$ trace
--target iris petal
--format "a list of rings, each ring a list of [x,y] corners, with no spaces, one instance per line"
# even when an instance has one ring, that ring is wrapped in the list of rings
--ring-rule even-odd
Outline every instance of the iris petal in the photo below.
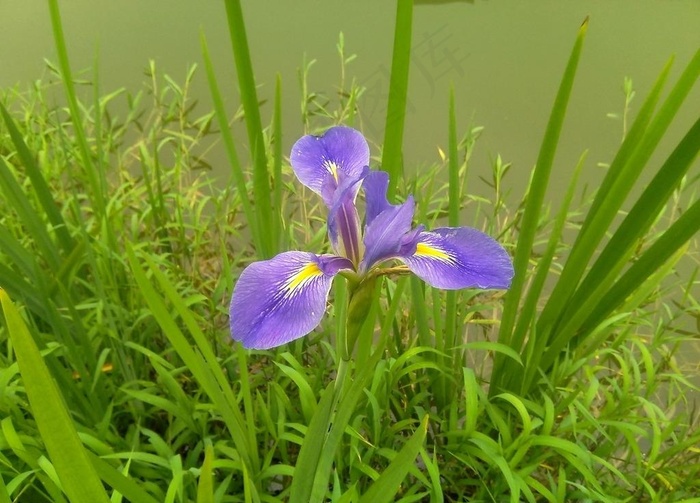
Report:
[[[465,227],[439,228],[432,231],[421,231],[417,236],[415,249],[404,256],[398,258],[404,262],[412,272],[432,286],[443,289],[482,288],[480,289],[507,289],[510,285],[514,272],[511,260],[505,249],[492,238],[476,229]]]
[[[366,272],[376,264],[384,260],[413,252],[413,242],[416,232],[411,232],[411,228],[414,209],[414,199],[410,195],[403,204],[395,205],[388,202],[386,195],[389,181],[388,174],[382,171],[371,171],[365,178],[363,185],[366,203],[366,223],[364,237],[365,253],[359,269],[361,274]]]
[[[369,171],[369,167],[364,167],[357,179],[345,178],[332,196],[333,202],[329,205],[328,230],[332,245],[335,252],[348,258],[357,264],[361,254],[361,239],[360,220],[355,203],[356,195],[363,180]]]
[[[369,164],[369,147],[362,134],[358,131],[348,127],[339,126],[328,129],[322,136],[305,135],[295,143],[291,151],[290,160],[293,170],[301,182],[306,186],[323,197],[327,206],[332,205],[332,192],[329,187],[334,188],[338,186],[344,178],[356,179],[362,174],[363,168]]]
[[[352,269],[352,264],[346,259],[330,255],[317,255],[305,252],[291,251],[280,254],[269,260],[252,263],[241,274],[234,289],[230,307],[230,325],[232,337],[243,344],[246,348],[267,349],[287,343],[311,332],[320,322],[325,311],[328,294],[334,277],[341,269]]]

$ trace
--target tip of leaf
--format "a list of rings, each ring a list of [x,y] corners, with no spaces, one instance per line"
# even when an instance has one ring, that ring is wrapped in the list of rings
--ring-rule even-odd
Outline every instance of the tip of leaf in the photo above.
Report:
[[[586,33],[588,28],[590,17],[591,16],[586,16],[586,17],[583,21],[580,28],[580,32],[582,35]]]

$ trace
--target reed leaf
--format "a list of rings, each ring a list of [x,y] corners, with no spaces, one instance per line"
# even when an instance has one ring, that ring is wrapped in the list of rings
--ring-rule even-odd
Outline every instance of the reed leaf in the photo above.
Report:
[[[510,346],[518,352],[519,348],[513,346],[513,331],[525,282],[528,275],[529,261],[546,189],[548,184],[553,163],[569,100],[588,27],[588,18],[586,18],[580,28],[565,70],[552,108],[529,187],[514,259],[515,274],[505,302],[498,338],[499,342]],[[504,363],[503,357],[497,355],[494,364],[494,374],[498,380],[492,382],[490,392],[492,396],[501,391],[503,375],[500,368]]]
[[[387,192],[387,198],[391,201],[395,196],[399,180],[403,173],[403,158],[402,149],[407,97],[412,35],[413,0],[397,0],[392,60],[384,135],[383,151],[381,164],[383,170],[388,172],[390,180]]]
[[[62,487],[71,502],[78,503],[107,503],[109,499],[81,441],[57,386],[21,316],[5,291],[0,288],[0,299],[10,339],[12,343],[28,399],[40,434]]]

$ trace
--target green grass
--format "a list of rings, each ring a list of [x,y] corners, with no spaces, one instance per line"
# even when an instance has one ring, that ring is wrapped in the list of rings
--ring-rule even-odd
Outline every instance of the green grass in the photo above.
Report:
[[[588,23],[580,27],[562,78],[528,190],[515,203],[504,196],[513,191],[507,160],[495,158],[490,181],[471,176],[470,162],[481,128],[460,124],[459,105],[450,95],[442,162],[416,173],[401,153],[405,101],[412,15],[410,2],[398,1],[392,83],[382,163],[391,171],[396,200],[415,194],[417,223],[475,226],[498,238],[514,254],[517,279],[509,292],[439,292],[408,276],[385,277],[359,291],[343,280],[336,281],[329,311],[320,328],[305,338],[272,351],[246,351],[229,340],[227,307],[235,279],[246,264],[284,249],[324,250],[328,248],[322,204],[297,183],[281,147],[281,107],[294,76],[277,79],[272,115],[261,115],[239,2],[226,2],[248,136],[252,159],[240,160],[241,139],[232,137],[229,125],[242,115],[226,109],[203,36],[204,73],[189,69],[183,77],[164,76],[151,61],[145,88],[133,94],[122,88],[105,96],[94,81],[92,95],[79,94],[73,83],[56,1],[49,3],[67,108],[51,104],[44,84],[0,91],[0,296],[4,317],[0,333],[0,502],[305,502],[698,501],[700,470],[697,373],[683,358],[698,338],[698,176],[699,121],[678,137],[667,131],[700,75],[700,54],[689,62],[676,82],[669,82],[670,63],[637,109],[630,80],[621,106],[623,143],[595,194],[577,187],[578,174],[587,166],[585,152],[571,171],[571,182],[557,211],[549,209],[547,188],[584,39]],[[338,45],[342,80],[337,100],[309,87],[310,61],[300,71],[302,134],[340,123],[352,125],[362,105],[363,86],[351,77],[352,56],[341,33]],[[218,142],[230,164],[230,180],[215,180],[207,168],[208,155]],[[198,110],[189,88],[197,78],[208,80],[214,110]],[[491,198],[477,197],[467,190],[484,181],[493,189]],[[647,171],[648,184],[636,191],[633,183]],[[668,153],[656,149],[662,139],[675,147]],[[260,222],[274,222],[266,234]]]

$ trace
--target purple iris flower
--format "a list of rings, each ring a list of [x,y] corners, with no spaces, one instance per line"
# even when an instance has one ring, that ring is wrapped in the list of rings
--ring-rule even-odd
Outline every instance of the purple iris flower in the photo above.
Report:
[[[514,274],[510,256],[494,239],[476,229],[465,227],[446,227],[427,232],[422,225],[413,229],[414,200],[410,195],[403,204],[395,205],[389,203],[386,196],[389,180],[387,172],[369,170],[369,147],[361,133],[349,127],[333,127],[320,136],[304,135],[292,148],[291,165],[299,180],[306,186],[321,196],[329,210],[328,231],[334,254],[316,254],[298,251],[284,252],[268,260],[252,263],[243,270],[234,289],[230,306],[230,325],[232,337],[247,348],[266,349],[287,343],[307,334],[320,324],[334,277],[340,272],[360,282],[385,261],[396,259],[404,263],[408,269],[433,287],[450,290],[468,288],[493,289],[507,289]],[[365,224],[363,233],[355,202],[360,189],[365,190]]]

